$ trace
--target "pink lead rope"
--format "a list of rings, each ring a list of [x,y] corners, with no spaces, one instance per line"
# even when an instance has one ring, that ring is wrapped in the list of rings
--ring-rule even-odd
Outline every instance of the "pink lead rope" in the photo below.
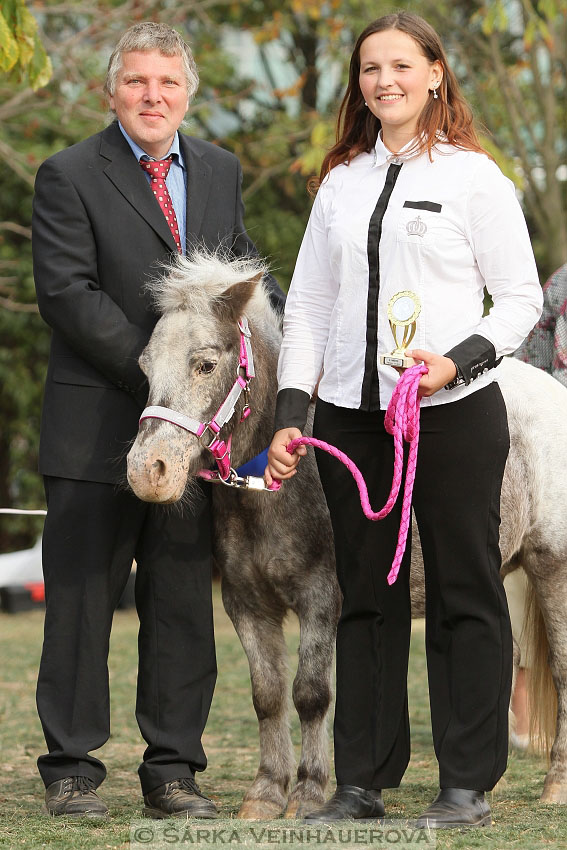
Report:
[[[416,469],[420,422],[420,405],[417,395],[418,387],[421,377],[429,371],[423,363],[406,369],[402,374],[396,385],[386,412],[385,425],[387,432],[393,435],[395,448],[393,480],[389,496],[383,508],[377,512],[373,512],[369,499],[367,486],[362,474],[353,461],[343,452],[323,441],[308,437],[302,437],[295,439],[288,444],[287,450],[291,455],[298,445],[310,445],[325,451],[342,462],[351,473],[358,486],[363,513],[371,521],[381,520],[390,513],[397,499],[401,485],[403,470],[403,440],[409,443],[409,452],[397,546],[395,554],[387,580],[390,586],[396,581],[406,546],[407,536],[411,519],[411,502]]]

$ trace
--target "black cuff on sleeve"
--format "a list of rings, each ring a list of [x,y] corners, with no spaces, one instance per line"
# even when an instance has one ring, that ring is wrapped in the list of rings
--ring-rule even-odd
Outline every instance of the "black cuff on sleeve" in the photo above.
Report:
[[[455,346],[443,355],[453,360],[464,379],[464,383],[467,385],[481,374],[499,364],[503,358],[496,358],[496,352],[493,344],[481,335],[475,334]]]
[[[285,428],[294,427],[303,432],[306,423],[309,405],[312,397],[305,391],[294,388],[287,388],[279,391],[277,396],[274,426],[275,431]]]

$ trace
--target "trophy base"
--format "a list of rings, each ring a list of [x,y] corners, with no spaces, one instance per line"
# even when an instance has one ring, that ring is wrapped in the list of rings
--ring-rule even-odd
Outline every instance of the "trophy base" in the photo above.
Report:
[[[379,360],[382,365],[391,366],[397,368],[407,368],[416,364],[416,362],[413,358],[402,355],[386,354],[380,356]]]

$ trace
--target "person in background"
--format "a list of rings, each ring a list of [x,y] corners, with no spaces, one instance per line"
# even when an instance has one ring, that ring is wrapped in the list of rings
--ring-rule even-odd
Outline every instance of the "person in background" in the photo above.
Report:
[[[198,72],[190,48],[173,28],[147,21],[133,26],[122,36],[110,58],[105,87],[115,120],[105,130],[49,158],[37,172],[33,215],[34,274],[40,313],[53,330],[43,409],[40,448],[40,471],[44,476],[48,509],[42,545],[46,598],[45,634],[37,687],[37,705],[49,751],[38,759],[49,815],[105,817],[109,812],[96,790],[107,774],[104,764],[90,753],[105,744],[110,732],[107,656],[113,614],[136,558],[136,602],[140,623],[136,716],[147,746],[139,772],[147,816],[216,818],[218,809],[197,786],[194,774],[207,766],[201,738],[209,710],[216,676],[211,597],[210,494],[204,492],[194,511],[185,516],[142,502],[118,484],[125,480],[125,457],[147,397],[147,383],[137,361],[157,321],[144,283],[173,257],[198,245],[240,256],[257,253],[244,228],[240,164],[233,155],[212,144],[177,132],[198,85]],[[281,310],[285,298],[272,277],[267,281],[274,306]]]
[[[302,433],[311,396],[321,373],[313,435],[348,454],[365,476],[374,505],[383,505],[391,487],[394,447],[383,418],[397,380],[397,372],[379,361],[394,346],[386,309],[391,299],[406,289],[418,294],[421,304],[415,347],[406,354],[428,367],[420,382],[421,428],[413,501],[423,549],[426,587],[426,642],[433,739],[439,766],[439,794],[416,823],[435,828],[490,825],[492,816],[484,793],[492,789],[507,767],[508,715],[512,670],[512,640],[505,594],[499,574],[500,489],[509,446],[506,411],[497,380],[500,358],[516,349],[540,316],[542,294],[526,224],[512,184],[482,147],[437,33],[419,16],[403,12],[372,21],[358,38],[351,59],[348,87],[339,113],[338,140],[323,162],[319,188],[299,254],[286,306],[274,435],[265,476],[268,483],[295,475],[304,447],[290,455],[285,447]],[[408,545],[396,584],[385,582],[396,548],[402,499],[385,520],[373,523],[363,517],[357,487],[345,467],[323,452],[317,463],[331,516],[343,606],[337,634],[336,705],[334,732],[336,791],[322,808],[307,815],[308,823],[384,816],[382,788],[399,786],[409,760],[410,741],[407,694],[407,668],[411,622]],[[484,286],[494,298],[491,312],[483,317]]]
[[[514,356],[549,373],[561,383],[567,387],[567,262],[551,275],[543,287],[543,312],[537,324],[517,351]]]

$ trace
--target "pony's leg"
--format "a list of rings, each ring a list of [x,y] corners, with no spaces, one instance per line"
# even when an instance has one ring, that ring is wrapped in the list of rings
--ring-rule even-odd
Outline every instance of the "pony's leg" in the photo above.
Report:
[[[298,667],[293,686],[293,700],[300,720],[302,741],[301,755],[297,773],[297,782],[291,793],[286,811],[285,818],[295,818],[315,809],[324,802],[324,794],[329,776],[329,745],[326,719],[332,696],[331,683],[332,666],[338,618],[340,609],[340,594],[333,570],[332,576],[327,573],[318,577],[317,582],[305,588],[305,594],[296,610],[300,621],[300,638]]]
[[[269,612],[274,616],[268,616],[266,611],[257,612],[248,609],[243,602],[241,596],[235,597],[223,579],[223,601],[228,614],[234,625],[247,656],[250,670],[253,703],[258,718],[260,745],[260,761],[256,777],[247,791],[238,814],[238,818],[255,819],[269,819],[279,816],[286,807],[290,782],[295,768],[295,758],[289,729],[287,648],[285,643],[282,626],[284,612]]]
[[[549,647],[548,660],[557,696],[557,713],[555,735],[550,755],[550,767],[545,780],[541,801],[549,803],[567,803],[567,620],[565,616],[565,601],[567,589],[567,564],[563,562],[559,564],[555,561],[547,560],[539,553],[538,558],[527,564],[526,568],[534,587],[537,602],[541,610]],[[545,653],[538,652],[536,647],[534,664],[545,663]],[[546,699],[545,694],[539,693],[539,699]],[[537,668],[532,675],[539,675]]]

